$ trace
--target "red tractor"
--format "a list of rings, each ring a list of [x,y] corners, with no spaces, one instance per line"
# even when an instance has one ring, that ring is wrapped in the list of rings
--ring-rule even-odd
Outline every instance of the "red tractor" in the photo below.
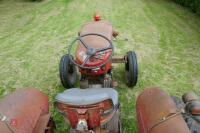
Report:
[[[67,56],[66,54],[61,58],[60,69],[60,77],[64,87],[73,87],[77,80],[77,66],[81,75],[80,82],[80,88],[73,88],[66,90],[62,93],[57,94],[55,104],[55,106],[65,119],[71,126],[70,133],[122,133],[121,128],[119,103],[117,90],[113,89],[114,85],[112,78],[112,71],[111,67],[112,63],[119,62],[125,63],[125,66],[127,85],[131,87],[137,84],[137,62],[135,53],[130,51],[124,57],[116,57],[112,55],[114,50],[112,40],[117,34],[112,28],[111,24],[104,21],[100,21],[100,16],[95,16],[95,21],[85,24],[79,33],[79,35],[72,43],[69,47]],[[138,96],[136,104],[136,114],[139,133],[200,133],[200,101],[194,93],[190,92],[183,95],[182,100],[177,97],[171,97],[159,88],[149,88],[151,89],[146,89]],[[50,116],[48,97],[37,89],[33,89],[28,89],[17,90],[0,101],[0,133],[52,133],[55,126]],[[74,48],[74,44],[79,46]],[[72,56],[74,52],[75,57]]]
[[[114,50],[113,39],[119,34],[115,31],[114,31],[112,26],[109,22],[105,21],[100,21],[100,18],[95,17],[95,21],[89,22],[84,25],[78,34],[78,36],[71,44],[68,49],[68,54],[61,57],[59,72],[60,70],[60,78],[63,86],[66,88],[74,87],[76,83],[77,79],[77,66],[81,76],[80,80],[84,85],[84,89],[90,85],[98,84],[105,88],[106,87],[112,87],[113,83],[112,78],[112,69],[111,67],[112,63],[125,63],[125,72],[127,84],[130,88],[131,87],[135,86],[137,82],[138,72],[137,60],[135,52],[131,51],[127,52],[127,55],[123,56],[114,56]],[[80,84],[82,88],[83,84]]]
[[[135,86],[137,82],[138,72],[136,55],[134,51],[129,51],[126,56],[119,57],[113,56],[114,50],[113,39],[119,34],[115,31],[114,31],[112,26],[109,22],[105,21],[101,21],[100,16],[96,15],[94,21],[86,23],[82,28],[78,34],[78,36],[71,44],[68,49],[68,54],[62,56],[60,63],[60,78],[63,86],[66,88],[74,87],[76,83],[77,79],[77,67],[80,73],[80,88],[72,88],[64,91],[56,96],[56,101],[55,105],[59,112],[63,115],[65,119],[71,126],[71,132],[84,132],[93,133],[91,132],[99,133],[106,132],[121,133],[121,129],[119,111],[118,92],[114,89],[115,83],[112,78],[112,63],[120,63],[120,62],[125,64],[125,72],[127,84],[130,88],[131,87]]]

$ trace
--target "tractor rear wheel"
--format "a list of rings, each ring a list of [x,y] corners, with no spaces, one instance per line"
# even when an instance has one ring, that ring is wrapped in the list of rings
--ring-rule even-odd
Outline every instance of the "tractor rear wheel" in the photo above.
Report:
[[[74,86],[77,80],[77,71],[76,66],[72,63],[70,59],[70,55],[66,54],[68,55],[63,55],[60,61],[59,70],[60,74],[60,78],[62,85],[66,88],[70,88]]]
[[[125,71],[127,72],[125,72],[127,84],[128,87],[132,87],[136,85],[138,76],[138,68],[137,59],[136,55],[134,51],[129,51],[127,54],[127,58],[126,58],[127,60],[125,64]]]

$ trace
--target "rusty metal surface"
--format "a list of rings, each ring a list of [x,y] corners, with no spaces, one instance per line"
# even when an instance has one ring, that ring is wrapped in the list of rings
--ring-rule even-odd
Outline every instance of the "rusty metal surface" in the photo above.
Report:
[[[112,59],[112,63],[125,63],[126,61],[125,57],[123,56],[113,56]]]
[[[0,111],[1,115],[4,115],[10,119],[15,119],[16,121],[16,125],[11,125],[9,122],[8,124],[12,131],[9,132],[20,133],[32,133],[34,128],[35,127],[38,120],[41,115],[44,115],[49,113],[49,110],[48,97],[38,90],[36,89],[28,88],[26,89],[22,89],[18,90],[11,94],[5,97],[5,98],[0,101]],[[5,127],[5,123],[4,122],[0,122],[0,131],[3,133],[7,133],[8,129],[8,127]]]
[[[115,110],[113,110],[113,105],[111,101],[110,100],[106,100],[99,103],[89,105],[75,106],[65,104],[57,102],[56,101],[55,105],[59,112],[66,115],[63,116],[67,118],[65,119],[70,122],[71,127],[75,129],[79,120],[82,119],[86,120],[88,125],[88,129],[92,129],[95,127],[97,127],[105,124],[112,119],[113,115],[115,114]]]
[[[90,33],[95,33],[103,35],[109,39],[112,40],[113,38],[113,29],[111,24],[107,21],[97,21],[99,22],[91,21],[93,22],[89,22],[83,25],[80,31],[80,35],[82,35]],[[92,38],[89,38],[85,41],[88,41],[88,43],[93,42],[98,45],[101,46],[102,44],[101,45],[102,40],[99,41],[101,42],[99,42]]]
[[[41,117],[39,118],[35,127],[33,130],[33,133],[44,133],[46,129],[47,131],[48,129],[47,125],[48,127],[48,123],[50,118],[50,114],[46,114],[46,115],[39,116]]]
[[[151,88],[143,91],[139,96],[137,100],[136,107],[137,113],[138,129],[139,133],[188,133],[190,132],[181,114],[180,113],[156,126],[152,128],[155,124],[164,119],[167,118],[173,114],[177,111],[177,108],[175,104],[169,95],[168,95],[163,91],[158,88]]]
[[[80,31],[79,34],[82,35],[90,33],[95,33],[103,35],[108,38],[108,39],[112,41],[113,37],[113,30],[112,26],[109,22],[105,21],[96,21],[98,22],[93,21],[91,22],[89,22],[84,25],[83,26]],[[100,37],[96,36],[88,36],[83,38],[83,41],[87,43],[88,45],[89,46],[96,49],[99,48],[104,48],[109,46],[109,42],[104,39]],[[81,45],[78,45],[76,52],[76,58],[79,62],[80,61],[84,60],[84,54],[86,51],[86,50],[84,46],[80,44]]]
[[[0,123],[0,132],[5,133],[12,133],[12,130],[11,130],[7,127],[5,123],[1,122]]]

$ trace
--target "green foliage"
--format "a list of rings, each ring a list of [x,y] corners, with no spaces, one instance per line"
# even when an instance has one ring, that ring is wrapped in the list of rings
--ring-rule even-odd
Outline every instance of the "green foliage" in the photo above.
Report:
[[[200,0],[174,0],[175,2],[180,4],[191,9],[192,11],[200,15]]]

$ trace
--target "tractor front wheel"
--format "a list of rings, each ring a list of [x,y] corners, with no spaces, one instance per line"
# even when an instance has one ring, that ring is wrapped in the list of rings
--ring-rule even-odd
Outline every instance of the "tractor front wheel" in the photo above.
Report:
[[[130,51],[127,53],[125,67],[125,72],[127,84],[127,86],[132,87],[136,85],[138,76],[138,68],[137,59],[136,55],[134,51]]]
[[[60,74],[60,78],[62,85],[66,88],[70,88],[74,86],[77,80],[77,71],[76,66],[72,63],[70,59],[70,55],[66,54],[68,55],[63,55],[60,61],[59,70]]]

